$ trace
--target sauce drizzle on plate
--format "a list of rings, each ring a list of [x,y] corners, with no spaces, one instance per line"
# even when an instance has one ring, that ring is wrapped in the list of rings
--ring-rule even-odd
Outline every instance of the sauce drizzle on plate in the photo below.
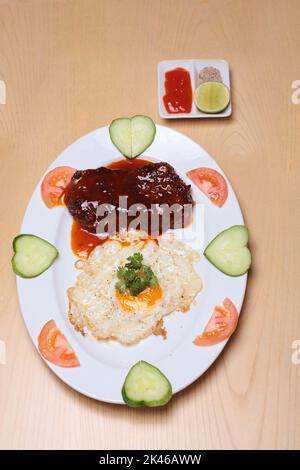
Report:
[[[78,257],[82,259],[86,259],[96,246],[103,244],[106,238],[101,238],[96,235],[89,232],[81,228],[81,227],[77,221],[73,220],[71,231],[71,248],[74,254]]]

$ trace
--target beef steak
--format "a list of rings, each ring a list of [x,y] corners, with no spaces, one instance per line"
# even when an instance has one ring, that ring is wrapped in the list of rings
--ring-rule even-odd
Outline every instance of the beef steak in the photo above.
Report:
[[[148,221],[148,233],[157,232],[161,233],[169,228],[178,228],[180,220],[181,226],[185,226],[190,220],[193,203],[191,192],[191,187],[182,180],[170,164],[163,162],[147,164],[140,168],[126,169],[113,169],[102,167],[95,169],[79,170],[74,174],[70,183],[65,192],[64,201],[70,213],[82,228],[92,233],[99,233],[98,226],[104,215],[99,215],[99,206],[104,204],[107,210],[106,214],[116,212],[116,231],[129,228],[129,224],[134,220],[139,213],[143,213]],[[171,213],[169,227],[163,227],[162,220],[162,215],[166,213],[166,205],[175,207],[175,211]],[[127,220],[125,224],[121,220],[120,211],[127,212]],[[126,204],[126,210],[120,203],[119,196],[125,196]],[[159,216],[159,222],[153,222],[154,215]],[[135,205],[135,211],[129,210],[131,205]],[[176,210],[179,217],[174,216]],[[144,230],[146,227],[136,227]]]

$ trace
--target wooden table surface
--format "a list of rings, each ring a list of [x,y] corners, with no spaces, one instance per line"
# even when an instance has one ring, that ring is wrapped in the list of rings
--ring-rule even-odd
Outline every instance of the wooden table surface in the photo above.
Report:
[[[191,449],[300,448],[300,366],[291,361],[293,340],[300,339],[299,281],[300,277],[299,241],[300,237],[300,105],[291,103],[292,82],[300,78],[300,0],[8,0],[0,2],[0,79],[5,81],[7,89],[7,105],[0,105],[1,219],[0,244],[0,339],[6,343],[7,363],[0,366],[0,447],[5,448],[166,449]],[[218,360],[201,379],[174,398],[169,406],[163,409],[136,410],[102,403],[86,398],[63,384],[39,358],[27,333],[19,310],[14,277],[10,264],[12,239],[17,234],[30,196],[42,173],[64,148],[87,132],[107,124],[115,117],[137,113],[151,115],[154,120],[184,133],[203,145],[221,166],[234,186],[250,229],[253,265],[238,331]],[[163,121],[158,114],[156,67],[160,60],[177,58],[225,58],[231,67],[233,114],[230,119]]]

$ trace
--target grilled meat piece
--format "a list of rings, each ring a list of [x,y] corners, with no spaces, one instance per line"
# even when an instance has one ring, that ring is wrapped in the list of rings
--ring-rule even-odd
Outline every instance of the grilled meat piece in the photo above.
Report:
[[[82,228],[92,233],[113,233],[109,227],[105,228],[99,223],[104,221],[104,217],[111,216],[111,221],[115,215],[114,233],[122,229],[139,228],[149,233],[161,233],[169,228],[177,228],[185,226],[190,221],[193,202],[190,186],[186,184],[177,174],[172,166],[167,163],[148,163],[143,167],[131,169],[111,169],[104,167],[79,171],[74,174],[70,183],[65,192],[64,201],[70,213]],[[140,215],[144,216],[139,227],[130,225]],[[170,221],[163,217],[168,209],[166,205],[171,206]],[[119,196],[123,196],[123,202],[120,202]],[[124,215],[128,216],[125,222]],[[101,210],[100,205],[104,205]]]

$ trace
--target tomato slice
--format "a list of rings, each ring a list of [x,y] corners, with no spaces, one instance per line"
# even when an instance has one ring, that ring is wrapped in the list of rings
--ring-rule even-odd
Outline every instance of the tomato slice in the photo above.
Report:
[[[210,168],[202,167],[188,171],[187,175],[198,188],[210,199],[212,203],[219,207],[222,207],[226,201],[228,196],[228,186],[226,181],[222,175],[217,171]]]
[[[73,175],[77,171],[74,168],[66,166],[62,166],[54,169],[48,172],[44,178],[41,185],[41,192],[42,198],[46,206],[49,208],[64,204],[62,200],[65,188],[68,186]]]
[[[57,326],[54,320],[50,320],[45,324],[40,333],[38,337],[38,347],[41,354],[45,359],[51,362],[56,365],[63,367],[76,367],[81,366],[73,350],[64,336],[57,327]]]
[[[218,343],[230,337],[234,332],[237,326],[238,320],[238,313],[236,307],[230,299],[226,298],[223,302],[223,307],[219,306],[216,306],[212,315],[202,334],[196,337],[193,343],[198,346],[210,346]]]

